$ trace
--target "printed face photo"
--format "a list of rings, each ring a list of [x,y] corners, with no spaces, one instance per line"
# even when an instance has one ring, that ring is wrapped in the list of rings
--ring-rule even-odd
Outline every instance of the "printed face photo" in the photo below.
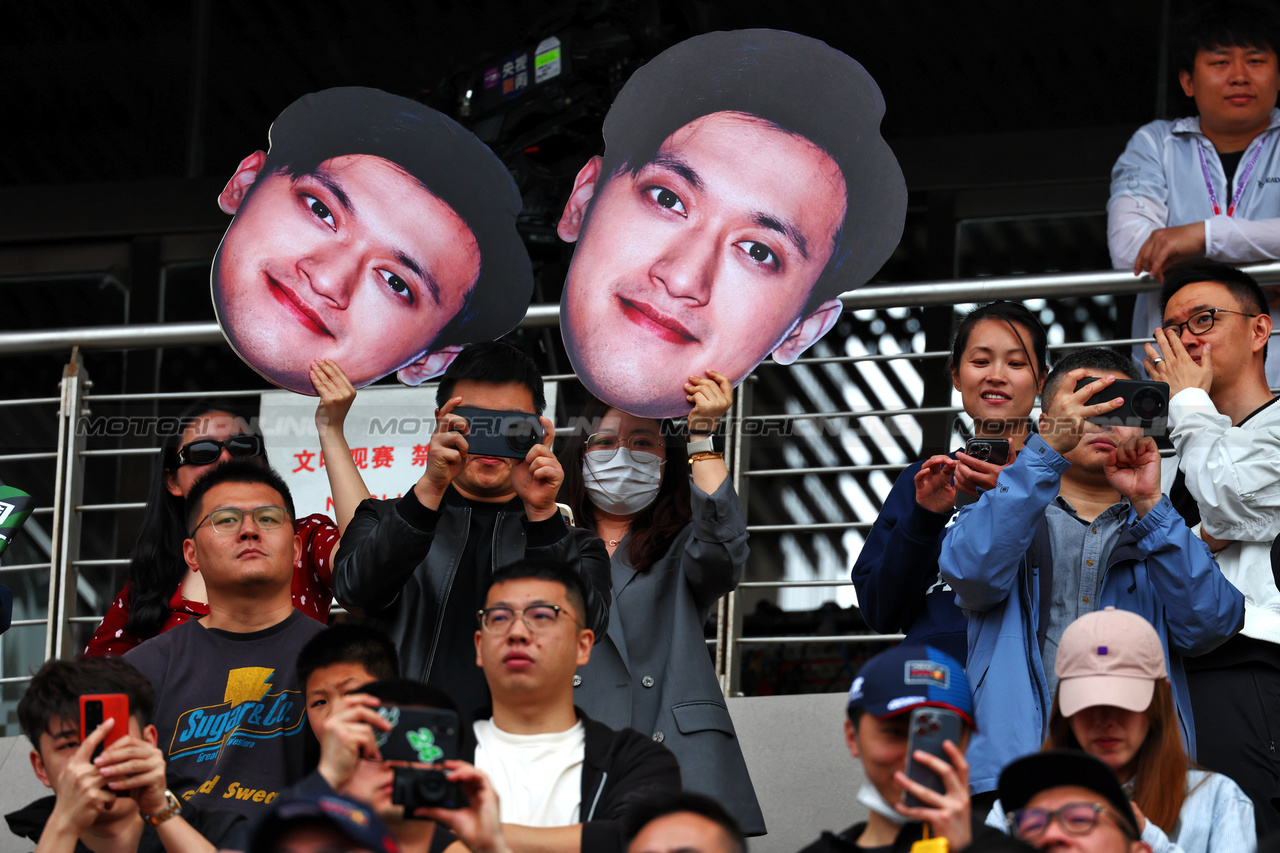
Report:
[[[439,333],[464,306],[481,270],[477,240],[457,212],[399,166],[373,154],[342,155],[325,160],[313,171],[295,177],[283,172],[264,173],[265,154],[258,152],[245,159],[219,198],[224,210],[235,215],[216,256],[213,269],[213,296],[219,322],[236,352],[257,371],[280,387],[314,395],[309,366],[318,358],[334,358],[359,388],[423,356]]]
[[[755,116],[738,112],[717,112],[694,120],[670,134],[651,161],[604,176],[600,158],[594,158],[579,174],[558,230],[562,238],[576,244],[562,302],[561,325],[569,358],[586,387],[612,406],[642,417],[680,416],[690,411],[683,384],[710,369],[723,373],[737,386],[767,355],[789,364],[833,325],[842,306],[835,298],[806,313],[813,288],[831,258],[847,207],[846,181],[836,161],[818,145]]]

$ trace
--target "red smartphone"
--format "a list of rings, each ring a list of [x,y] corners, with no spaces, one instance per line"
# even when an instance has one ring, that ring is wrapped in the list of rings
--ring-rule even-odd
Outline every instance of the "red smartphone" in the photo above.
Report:
[[[127,694],[88,694],[79,696],[81,743],[102,723],[108,719],[115,719],[115,724],[104,740],[96,749],[93,755],[94,759],[106,748],[127,735],[129,730],[129,703]]]

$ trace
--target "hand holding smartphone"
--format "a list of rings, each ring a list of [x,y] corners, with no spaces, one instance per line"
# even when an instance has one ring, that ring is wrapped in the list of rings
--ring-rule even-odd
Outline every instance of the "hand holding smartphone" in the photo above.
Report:
[[[1002,466],[1008,463],[1011,452],[1011,445],[1009,439],[999,438],[975,438],[968,439],[965,446],[965,454],[979,460]],[[978,498],[957,488],[954,506],[958,509],[976,502]]]
[[[108,719],[115,719],[115,724],[95,750],[92,758],[96,759],[104,749],[112,745],[127,735],[129,731],[129,703],[127,694],[87,694],[79,696],[80,716],[80,738],[82,742],[100,725]]]
[[[945,784],[937,773],[914,760],[916,749],[937,757],[948,763],[952,763],[942,746],[947,739],[959,747],[962,728],[960,715],[947,709],[931,707],[918,707],[912,712],[909,725],[908,751],[905,772],[908,778],[940,793],[945,793]],[[904,804],[911,807],[928,805],[908,792],[904,792]]]

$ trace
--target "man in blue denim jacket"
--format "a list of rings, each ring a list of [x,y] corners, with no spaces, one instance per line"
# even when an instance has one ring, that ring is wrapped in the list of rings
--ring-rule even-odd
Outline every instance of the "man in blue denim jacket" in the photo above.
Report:
[[[1044,738],[1054,685],[1049,678],[1062,632],[1078,616],[1110,605],[1148,618],[1161,636],[1188,752],[1194,758],[1195,738],[1181,657],[1206,653],[1230,637],[1243,625],[1244,598],[1222,575],[1204,543],[1190,531],[1160,489],[1160,458],[1154,442],[1135,426],[1099,426],[1085,420],[1117,410],[1121,398],[1090,406],[1086,401],[1120,377],[1137,378],[1132,363],[1112,350],[1091,347],[1065,356],[1046,380],[1039,436],[1031,436],[1016,461],[1002,472],[995,488],[962,512],[942,544],[940,568],[968,619],[968,671],[983,729],[970,747],[971,790],[978,795],[995,789],[1001,769],[1018,756],[1037,750]],[[1087,377],[1096,380],[1076,391],[1077,382]]]

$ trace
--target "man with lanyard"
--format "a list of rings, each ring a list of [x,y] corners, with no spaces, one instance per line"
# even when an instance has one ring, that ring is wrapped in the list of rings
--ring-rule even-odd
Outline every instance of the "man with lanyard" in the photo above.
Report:
[[[1113,265],[1163,281],[1169,264],[1198,256],[1233,264],[1280,258],[1280,110],[1275,109],[1280,81],[1276,50],[1278,26],[1274,7],[1254,0],[1234,0],[1228,3],[1198,4],[1175,31],[1175,59],[1182,91],[1195,101],[1197,116],[1148,124],[1137,130],[1113,168],[1108,215],[1108,243]],[[1156,292],[1139,294],[1134,307],[1132,335],[1144,339],[1161,320]],[[1271,384],[1280,383],[1280,351],[1279,347],[1267,364]],[[1280,321],[1280,294],[1269,288],[1274,320]],[[1139,363],[1144,355],[1139,344],[1132,354]]]

